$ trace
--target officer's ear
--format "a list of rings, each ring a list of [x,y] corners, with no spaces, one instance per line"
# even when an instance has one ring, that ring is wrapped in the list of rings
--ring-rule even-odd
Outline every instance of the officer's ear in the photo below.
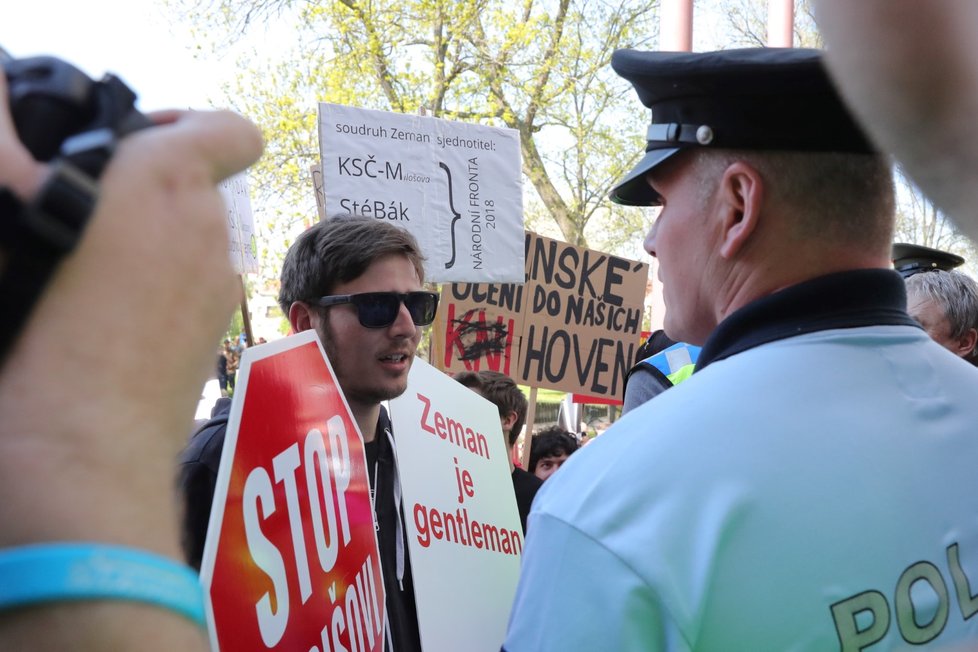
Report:
[[[314,329],[318,323],[319,315],[317,309],[302,301],[295,301],[290,305],[288,317],[293,333],[298,333],[307,330]]]
[[[735,161],[729,165],[723,173],[718,190],[719,207],[722,232],[719,252],[723,258],[730,259],[736,256],[745,246],[759,225],[764,189],[763,180],[757,170],[743,161]]]

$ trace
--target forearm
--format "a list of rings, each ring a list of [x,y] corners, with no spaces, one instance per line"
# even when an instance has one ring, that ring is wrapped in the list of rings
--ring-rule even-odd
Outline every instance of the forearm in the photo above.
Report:
[[[15,347],[0,378],[0,496],[0,552],[33,543],[74,541],[124,545],[182,561],[178,541],[177,507],[172,489],[179,436],[190,426],[177,416],[151,421],[145,412],[127,413],[126,404],[134,399],[128,386],[103,387],[96,368],[87,378],[83,370],[54,354],[59,344],[39,327]],[[0,611],[0,649],[136,650],[207,650],[206,632],[197,624],[160,606],[92,599],[68,604],[46,603],[37,607]],[[116,409],[109,411],[99,397],[108,393],[118,398]],[[47,356],[33,349],[45,341]],[[69,347],[69,336],[60,340]],[[189,414],[190,402],[182,412]]]
[[[131,603],[86,601],[82,602],[0,612],[0,649],[13,651],[26,650],[71,650],[75,652],[104,652],[112,650],[203,652],[209,649],[206,631],[179,615],[153,606]]]
[[[43,543],[115,544],[181,561],[175,482],[177,452],[187,439],[199,390],[206,376],[214,347],[235,303],[238,286],[225,253],[227,238],[223,203],[216,187],[217,181],[246,167],[260,155],[261,141],[256,129],[240,117],[219,113],[172,113],[159,118],[161,125],[125,138],[102,178],[99,200],[78,247],[60,264],[0,368],[0,550],[0,554],[13,554],[23,545]],[[0,649],[143,650],[206,650],[208,641],[203,627],[166,606],[83,594],[71,603],[43,601],[32,607],[6,606],[0,613]],[[38,189],[46,168],[25,160],[6,114],[0,108],[0,186],[15,188],[22,200]],[[182,578],[187,600],[198,599],[192,574],[168,568]],[[17,558],[26,577],[46,577]],[[109,555],[100,570],[117,571]]]
[[[978,22],[978,3],[952,0],[818,0],[819,24],[828,44],[827,59],[832,73],[850,105],[877,143],[897,158],[911,176],[973,239],[978,239],[978,222],[973,217],[978,195],[978,184],[958,182],[978,176],[978,132],[973,127],[974,116],[978,113],[978,43],[972,31]]]

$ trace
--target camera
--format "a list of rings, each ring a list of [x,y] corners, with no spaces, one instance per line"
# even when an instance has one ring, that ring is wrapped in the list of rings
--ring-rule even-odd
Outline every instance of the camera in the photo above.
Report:
[[[51,172],[35,197],[24,203],[0,185],[0,302],[5,306],[0,312],[0,365],[61,261],[75,248],[90,218],[98,197],[98,181],[121,138],[132,132],[153,125],[152,121],[135,109],[136,96],[117,76],[105,75],[101,81],[94,81],[73,65],[54,57],[12,58],[0,47],[0,57],[8,88],[10,110],[17,136],[37,161],[51,164]]]
[[[70,63],[54,57],[44,56],[16,59],[4,55],[0,50],[8,91],[11,113],[18,136],[37,161],[47,162],[63,159],[96,181],[110,158],[119,139],[133,131],[151,126],[152,122],[135,108],[136,94],[117,77],[109,73],[96,82]]]

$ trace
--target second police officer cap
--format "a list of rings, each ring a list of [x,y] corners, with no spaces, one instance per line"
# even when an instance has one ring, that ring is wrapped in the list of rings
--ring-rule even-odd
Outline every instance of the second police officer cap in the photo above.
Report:
[[[904,243],[895,243],[892,248],[892,258],[895,270],[905,278],[920,272],[939,270],[944,271],[950,271],[960,266],[965,262],[964,258],[952,253],[919,245]]]
[[[659,204],[659,198],[644,179],[648,172],[684,148],[870,153],[876,151],[845,106],[828,77],[819,49],[750,48],[701,53],[618,50],[612,56],[611,64],[616,73],[632,83],[641,102],[651,109],[652,120],[647,132],[647,144],[644,158],[611,190],[610,199],[619,204],[641,206]]]

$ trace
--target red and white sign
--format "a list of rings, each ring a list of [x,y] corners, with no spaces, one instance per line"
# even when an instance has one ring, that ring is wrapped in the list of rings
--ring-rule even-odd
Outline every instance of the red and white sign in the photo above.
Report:
[[[414,583],[421,642],[426,652],[497,652],[504,641],[507,621],[516,589],[523,546],[523,535],[497,407],[420,359],[414,359],[406,392],[389,403],[397,450],[409,550]]]
[[[230,651],[277,650],[374,652],[382,649],[385,599],[362,438],[314,331],[310,331],[244,351],[225,440],[200,575],[205,591],[212,649]]]

